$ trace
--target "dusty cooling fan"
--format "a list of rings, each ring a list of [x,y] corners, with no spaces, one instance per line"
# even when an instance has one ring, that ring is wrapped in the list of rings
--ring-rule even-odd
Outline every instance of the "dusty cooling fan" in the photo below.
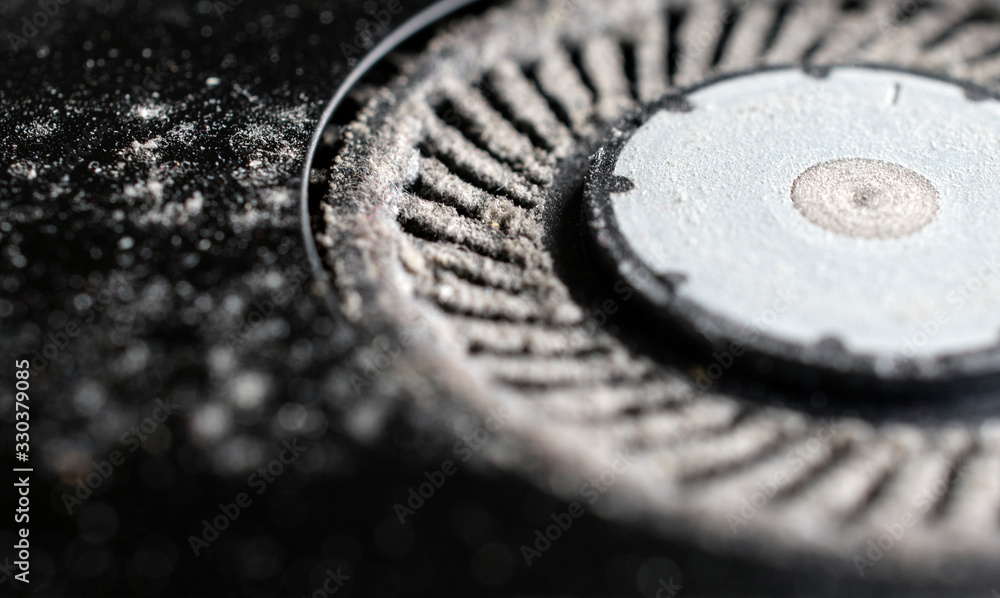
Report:
[[[607,516],[641,522],[672,538],[688,538],[713,551],[741,551],[778,564],[811,560],[846,578],[954,582],[978,593],[1000,563],[1000,409],[989,384],[956,389],[956,383],[995,374],[1000,276],[983,267],[998,253],[997,154],[1000,105],[990,94],[1000,76],[1000,12],[987,2],[749,2],[519,2],[461,20],[433,40],[341,130],[327,193],[313,226],[341,308],[358,325],[380,336],[372,352],[408,334],[416,339],[391,378],[459,434],[471,424],[448,420],[451,405],[503,411],[508,421],[488,451],[493,463],[524,473],[565,499],[580,500],[579,487],[627,452],[635,461],[592,507]],[[966,293],[962,310],[947,303],[950,290]],[[933,332],[918,327],[949,309]],[[928,339],[903,346],[920,329]],[[961,286],[980,275],[978,290]]]

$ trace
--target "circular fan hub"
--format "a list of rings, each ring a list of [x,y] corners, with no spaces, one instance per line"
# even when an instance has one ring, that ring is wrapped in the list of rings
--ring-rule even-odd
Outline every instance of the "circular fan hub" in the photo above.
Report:
[[[636,128],[617,132],[592,165],[587,193],[596,237],[619,271],[666,315],[720,346],[737,343],[763,354],[892,379],[942,377],[960,369],[981,374],[993,368],[1000,325],[1000,183],[995,156],[1000,155],[1000,103],[975,90],[938,79],[881,69],[836,68],[817,76],[798,70],[778,70],[725,79],[655,105]]]

